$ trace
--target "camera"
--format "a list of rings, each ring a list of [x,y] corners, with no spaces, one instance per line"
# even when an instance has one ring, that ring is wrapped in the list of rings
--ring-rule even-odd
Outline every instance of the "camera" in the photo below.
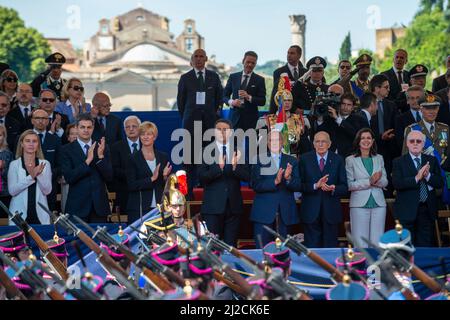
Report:
[[[340,95],[335,93],[329,92],[331,93],[327,93],[323,94],[317,96],[313,106],[314,110],[314,115],[318,117],[323,117],[327,115],[328,115],[328,107],[331,107],[337,110],[339,110],[338,109],[340,105]]]

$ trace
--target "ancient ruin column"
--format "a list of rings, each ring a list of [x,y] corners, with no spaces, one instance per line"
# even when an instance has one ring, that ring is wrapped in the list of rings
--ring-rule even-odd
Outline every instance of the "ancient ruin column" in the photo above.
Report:
[[[306,16],[304,15],[289,15],[291,26],[292,41],[292,45],[299,45],[302,49],[303,53],[302,54],[301,60],[304,65],[305,63],[305,42],[306,20]]]

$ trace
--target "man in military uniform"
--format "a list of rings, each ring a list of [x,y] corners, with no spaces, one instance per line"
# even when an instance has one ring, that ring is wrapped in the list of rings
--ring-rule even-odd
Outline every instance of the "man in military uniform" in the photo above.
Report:
[[[426,77],[428,73],[428,68],[422,64],[417,64],[409,70],[410,78],[410,82],[411,86],[416,85],[422,87],[425,91],[426,83]],[[394,102],[395,102],[400,113],[408,111],[409,109],[405,91],[401,91]],[[427,95],[433,93],[430,91],[426,90]]]
[[[358,76],[356,80],[350,82],[350,86],[352,94],[359,99],[365,92],[369,92],[369,80],[371,64],[373,59],[370,55],[366,54],[362,54],[359,58],[355,60],[354,65],[356,65],[358,72]]]
[[[310,59],[307,63],[308,70],[295,84],[292,89],[293,99],[293,108],[290,112],[299,113],[298,109],[303,110],[310,110],[314,103],[316,97],[325,94],[327,91],[329,86],[324,83],[324,70],[327,65],[326,61],[321,57],[317,56]]]
[[[61,53],[57,52],[47,57],[45,61],[48,65],[48,68],[42,73],[35,78],[31,84],[33,91],[33,96],[38,97],[41,90],[44,89],[50,89],[55,92],[57,97],[60,102],[61,100],[61,92],[66,80],[61,77],[62,70],[62,66],[66,61],[65,57]]]
[[[440,104],[439,98],[433,94],[429,94],[423,99],[419,101],[421,113],[423,117],[422,120],[407,127],[406,127],[404,135],[406,137],[410,131],[415,130],[421,131],[426,136],[426,140],[423,153],[435,156],[440,164],[444,162],[446,158],[449,142],[449,126],[440,122],[436,122],[436,119]],[[406,139],[403,145],[402,154],[407,154]]]

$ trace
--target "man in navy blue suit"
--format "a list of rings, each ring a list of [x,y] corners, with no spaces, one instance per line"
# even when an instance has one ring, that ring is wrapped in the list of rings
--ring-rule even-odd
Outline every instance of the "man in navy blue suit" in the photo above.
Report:
[[[249,51],[245,53],[243,60],[243,71],[231,74],[224,89],[224,102],[231,107],[231,121],[234,129],[243,129],[244,131],[255,128],[258,118],[258,106],[264,106],[266,102],[266,91],[264,78],[253,72],[256,65],[258,57],[256,53],[252,51]]]
[[[94,121],[90,114],[79,114],[76,124],[78,132],[78,139],[69,144],[63,146],[61,153],[61,170],[66,182],[69,184],[69,191],[66,206],[66,213],[78,216],[89,223],[99,223],[106,222],[106,217],[111,214],[105,182],[111,182],[113,178],[113,173],[109,150],[106,144],[104,137],[98,142],[92,140],[92,135],[94,128]]]
[[[181,76],[178,84],[177,103],[178,109],[182,118],[182,127],[190,132],[190,145],[186,143],[184,146],[184,152],[191,149],[191,156],[189,160],[185,162],[184,168],[187,174],[189,191],[188,198],[193,198],[193,187],[198,183],[197,172],[197,168],[194,164],[194,153],[200,153],[202,150],[194,150],[194,141],[203,138],[194,136],[194,125],[196,121],[202,125],[202,134],[208,129],[213,129],[218,113],[223,103],[223,88],[218,74],[205,68],[206,63],[208,59],[206,53],[203,49],[196,49],[192,55],[191,62],[193,69]]]
[[[307,153],[300,157],[299,165],[302,182],[301,186],[302,196],[302,200],[300,218],[304,226],[304,233],[305,245],[312,248],[327,247],[338,247],[338,226],[342,221],[343,217],[340,201],[341,197],[345,196],[348,192],[345,165],[344,161],[341,156],[329,151],[331,144],[330,135],[324,131],[316,133],[313,143],[315,150]]]
[[[256,164],[252,165],[251,172],[251,186],[256,194],[251,212],[250,219],[254,224],[254,235],[257,248],[270,242],[274,238],[262,227],[266,225],[276,230],[283,236],[287,235],[289,226],[299,223],[299,216],[297,210],[294,193],[300,190],[300,178],[298,168],[298,163],[295,157],[285,154],[281,152],[283,145],[283,137],[279,130],[270,130],[267,141],[268,145],[267,153],[258,156]],[[259,236],[261,237],[262,243],[260,243]]]
[[[228,244],[235,246],[239,230],[240,220],[243,210],[243,201],[240,186],[240,181],[247,181],[251,178],[247,165],[240,162],[241,154],[239,151],[235,151],[231,140],[232,128],[230,121],[224,119],[220,119],[216,121],[215,130],[215,141],[206,148],[204,152],[211,156],[211,160],[216,160],[205,162],[199,166],[198,172],[200,181],[204,187],[203,203],[201,209],[202,217],[206,224],[209,231],[216,234]]]
[[[56,196],[58,192],[58,186],[57,182],[60,175],[60,171],[58,158],[61,146],[61,139],[57,135],[47,131],[47,127],[49,123],[49,118],[48,114],[45,110],[41,109],[36,109],[32,112],[31,121],[33,126],[33,130],[37,133],[41,141],[41,145],[42,151],[46,160],[50,162],[51,167],[52,171],[52,191],[47,197],[49,208],[51,210],[57,210],[56,203]]]

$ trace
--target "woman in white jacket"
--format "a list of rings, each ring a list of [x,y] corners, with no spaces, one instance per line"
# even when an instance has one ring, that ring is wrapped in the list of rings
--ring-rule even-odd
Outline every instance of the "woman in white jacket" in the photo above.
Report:
[[[46,211],[41,208],[37,203],[42,203],[48,210],[47,195],[52,191],[52,175],[50,163],[44,159],[39,136],[32,130],[27,130],[21,134],[18,142],[16,154],[16,160],[12,161],[8,172],[8,188],[12,197],[9,208],[11,212],[19,212],[26,221],[31,224],[50,224],[50,218]]]
[[[350,217],[352,234],[357,246],[367,248],[368,244],[361,237],[368,239],[373,243],[378,243],[379,239],[384,232],[386,212],[386,203],[383,192],[388,183],[383,157],[377,154],[377,149],[374,134],[370,128],[365,128],[358,131],[354,141],[354,154],[346,158],[346,168],[348,184],[348,188],[351,193],[350,200]]]

